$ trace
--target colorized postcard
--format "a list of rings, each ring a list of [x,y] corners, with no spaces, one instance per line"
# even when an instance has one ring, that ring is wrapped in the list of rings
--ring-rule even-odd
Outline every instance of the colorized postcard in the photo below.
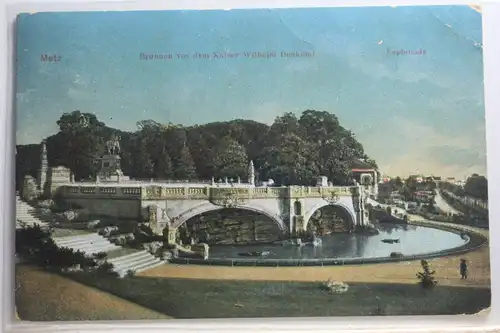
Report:
[[[210,318],[476,314],[490,306],[490,268],[481,10],[478,6],[384,7],[161,11],[50,12],[18,15],[16,27],[16,264],[15,297],[17,319],[30,321],[116,320]]]

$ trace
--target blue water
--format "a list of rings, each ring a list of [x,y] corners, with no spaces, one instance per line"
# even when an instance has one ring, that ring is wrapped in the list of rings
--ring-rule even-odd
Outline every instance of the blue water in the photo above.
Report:
[[[427,227],[413,226],[403,226],[398,229],[383,225],[379,227],[380,234],[371,236],[355,234],[335,234],[322,237],[322,246],[315,247],[311,246],[294,247],[270,244],[254,245],[211,245],[209,254],[209,258],[225,258],[256,259],[256,257],[243,257],[237,253],[256,251],[268,251],[272,252],[264,258],[273,259],[310,259],[333,258],[368,258],[387,257],[393,252],[399,252],[405,255],[415,255],[441,251],[457,247],[466,244],[466,240],[462,239],[459,234]],[[389,244],[381,242],[385,239],[399,239],[399,243]]]

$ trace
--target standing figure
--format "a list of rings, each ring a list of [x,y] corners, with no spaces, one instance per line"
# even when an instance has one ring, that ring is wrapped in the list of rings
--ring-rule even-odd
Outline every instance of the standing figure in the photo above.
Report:
[[[467,279],[468,275],[467,269],[468,271],[466,259],[461,259],[460,266],[460,271],[461,279]]]

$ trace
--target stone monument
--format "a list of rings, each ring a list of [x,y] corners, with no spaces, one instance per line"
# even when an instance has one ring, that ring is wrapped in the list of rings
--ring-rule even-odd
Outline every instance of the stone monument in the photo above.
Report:
[[[47,177],[49,169],[48,166],[47,152],[46,145],[46,140],[41,141],[40,162],[40,167],[38,172],[37,183],[37,187],[39,191],[39,193],[44,194],[47,192]]]
[[[119,155],[121,151],[119,141],[121,137],[113,135],[110,140],[106,141],[106,146],[107,154],[103,155],[101,159],[101,167],[96,180],[98,182],[118,182],[130,179],[122,173],[120,162],[121,158]]]
[[[248,174],[248,183],[253,186],[254,184],[255,186],[255,170],[254,166],[253,161],[250,161],[249,165]]]

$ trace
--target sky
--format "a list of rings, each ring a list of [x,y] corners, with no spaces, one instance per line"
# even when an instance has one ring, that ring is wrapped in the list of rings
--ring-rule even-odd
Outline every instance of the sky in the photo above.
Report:
[[[249,119],[271,124],[275,117],[287,112],[299,113],[308,109],[331,112],[337,115],[342,125],[355,133],[368,155],[376,160],[382,173],[390,175],[430,174],[463,178],[473,173],[486,174],[486,160],[481,13],[467,6],[420,6],[416,7],[315,8],[212,11],[79,12],[23,14],[17,18],[17,67],[16,84],[17,144],[37,143],[58,131],[56,122],[63,113],[75,110],[93,113],[108,126],[133,131],[137,121],[151,119],[159,122],[189,125],[236,119]],[[245,52],[277,52],[275,58],[246,58]],[[314,52],[312,57],[281,57],[281,52]],[[239,53],[237,58],[214,58],[214,52]],[[141,53],[147,55],[172,55],[171,59],[141,59]],[[207,53],[209,58],[194,58],[195,53]],[[59,61],[48,61],[43,55],[52,56]]]

